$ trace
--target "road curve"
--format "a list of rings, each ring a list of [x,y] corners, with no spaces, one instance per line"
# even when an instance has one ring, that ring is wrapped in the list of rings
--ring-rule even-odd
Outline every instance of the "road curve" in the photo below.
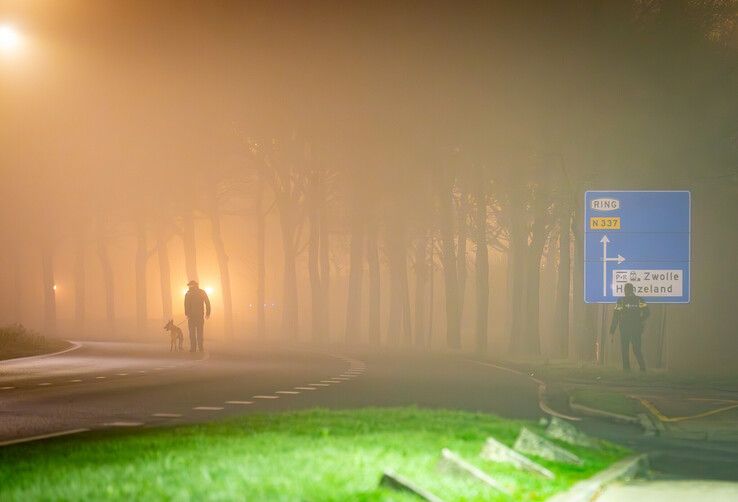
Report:
[[[84,342],[78,350],[48,358],[0,364],[0,444],[72,431],[106,428],[155,426],[212,420],[249,412],[299,409],[312,407],[349,408],[372,406],[416,406],[488,412],[508,417],[534,419],[542,415],[538,406],[536,383],[522,376],[471,363],[459,357],[432,354],[362,353],[349,354],[335,350],[313,350],[277,347],[240,349],[217,347],[206,357],[190,357],[189,353],[167,353],[160,345],[104,342]]]

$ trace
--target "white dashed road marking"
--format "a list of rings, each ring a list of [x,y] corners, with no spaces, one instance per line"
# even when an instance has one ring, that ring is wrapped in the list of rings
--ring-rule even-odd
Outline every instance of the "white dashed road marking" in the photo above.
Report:
[[[10,390],[16,388],[13,386],[3,386],[5,387],[0,387],[0,390]]]
[[[117,373],[117,376],[126,376],[129,374],[127,373]]]
[[[323,383],[311,383],[308,385],[313,386],[326,387],[330,385],[331,384]]]
[[[156,413],[152,414],[153,417],[166,418],[177,418],[182,416],[181,414],[173,413]]]
[[[49,382],[43,382],[36,385],[40,386],[48,386],[53,385]]]
[[[312,391],[316,390],[315,387],[295,387],[295,389],[300,390],[308,390]]]
[[[223,407],[215,406],[199,406],[191,408],[194,410],[201,411],[216,411],[225,409]]]
[[[143,422],[127,421],[116,421],[114,422],[105,423],[102,425],[106,426],[111,427],[134,427],[143,425]]]
[[[108,377],[104,376],[96,376],[95,379],[105,379]]]
[[[274,393],[279,394],[287,394],[292,395],[301,393],[298,391],[277,391]]]
[[[278,399],[279,397],[280,396],[268,395],[256,395],[252,397],[255,399]]]
[[[253,401],[244,401],[236,400],[232,400],[230,401],[226,401],[226,404],[243,405],[248,405],[253,404]]]
[[[83,381],[80,379],[73,379],[68,381],[71,383],[79,383]]]

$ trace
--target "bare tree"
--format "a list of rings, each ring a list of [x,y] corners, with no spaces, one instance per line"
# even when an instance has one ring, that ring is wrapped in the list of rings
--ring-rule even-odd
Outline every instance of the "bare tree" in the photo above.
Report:
[[[115,285],[112,266],[108,251],[108,222],[105,214],[101,212],[98,217],[96,224],[96,245],[98,258],[101,266],[105,295],[106,317],[109,329],[114,333],[116,317],[115,310]]]
[[[224,333],[227,338],[232,338],[233,334],[233,314],[231,284],[229,265],[229,258],[227,254],[222,236],[220,213],[218,202],[217,193],[213,190],[208,194],[205,211],[210,223],[211,233],[211,237],[216,253],[219,268],[220,276],[221,291],[223,302]]]
[[[476,250],[475,269],[476,291],[476,321],[475,328],[476,349],[481,354],[487,351],[488,342],[487,338],[488,324],[490,284],[489,283],[489,254],[487,238],[487,225],[488,221],[487,204],[487,179],[484,167],[481,165],[476,168],[477,173],[475,186],[474,201],[476,206],[475,223],[475,240]]]

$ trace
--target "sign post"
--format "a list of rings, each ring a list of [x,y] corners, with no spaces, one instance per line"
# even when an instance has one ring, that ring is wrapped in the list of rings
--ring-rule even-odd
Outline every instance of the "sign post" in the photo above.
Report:
[[[636,295],[643,297],[648,303],[690,303],[691,227],[691,197],[689,191],[587,191],[585,195],[584,284],[584,302],[589,303],[614,303],[623,295],[626,282],[634,285]]]

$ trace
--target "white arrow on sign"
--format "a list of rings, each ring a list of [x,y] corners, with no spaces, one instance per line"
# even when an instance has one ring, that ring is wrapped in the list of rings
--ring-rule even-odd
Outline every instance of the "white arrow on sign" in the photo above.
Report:
[[[607,261],[615,261],[619,264],[626,260],[620,253],[617,257],[607,257],[607,245],[610,241],[606,234],[604,235],[600,241],[603,246],[603,254],[602,258],[603,266],[603,297],[607,297]]]

